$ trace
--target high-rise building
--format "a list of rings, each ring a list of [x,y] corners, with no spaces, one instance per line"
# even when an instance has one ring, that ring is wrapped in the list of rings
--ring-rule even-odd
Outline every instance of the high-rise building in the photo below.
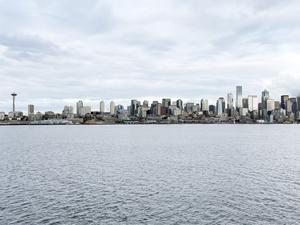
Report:
[[[189,113],[193,113],[194,111],[194,103],[186,103],[185,106],[185,112]]]
[[[227,96],[227,109],[229,109],[230,110],[234,108],[234,103],[233,94],[232,93],[228,93]]]
[[[269,95],[269,91],[268,91],[265,89],[262,93],[261,101],[262,105],[262,109],[267,109],[267,100],[268,100],[270,96]]]
[[[242,101],[242,107],[243,109],[247,109],[248,110],[249,109],[248,98],[243,98]]]
[[[72,118],[74,117],[73,110],[73,106],[64,106],[64,108],[62,112],[63,119],[64,118],[74,119]]]
[[[297,105],[297,99],[295,98],[290,98],[289,100],[292,104],[292,114],[293,112],[296,116],[297,110],[298,112]]]
[[[300,112],[300,96],[298,96],[297,99],[297,111]]]
[[[140,105],[140,102],[136,100],[131,100],[131,104],[130,109],[131,110],[130,113],[131,116],[137,116],[138,112],[138,109]]]
[[[163,98],[162,101],[162,107],[164,107],[168,108],[171,104],[171,99],[167,98]]]
[[[255,95],[249,95],[248,98],[248,108],[250,112],[257,111],[258,111],[258,97]]]
[[[282,95],[281,98],[281,108],[285,110],[286,110],[287,101],[289,100],[289,95]]]
[[[87,115],[87,114],[91,114],[91,107],[89,106],[83,106],[76,109],[79,109],[78,115],[81,117],[83,117]]]
[[[180,99],[179,98],[176,102],[177,109],[178,108],[182,110],[183,108],[183,101]]]
[[[83,108],[83,100],[82,102],[81,100],[77,102],[76,105],[76,114],[79,115],[80,115],[80,109]]]
[[[273,112],[275,109],[275,101],[274,100],[269,98],[270,99],[267,99],[266,103],[267,107],[267,109],[266,107],[267,112]]]
[[[216,112],[216,106],[214,105],[209,105],[209,113],[211,114],[215,114]]]
[[[201,111],[204,112],[208,112],[209,111],[209,107],[208,100],[206,99],[201,99]]]
[[[28,117],[30,115],[34,115],[34,105],[30,104],[28,106]]]
[[[147,107],[148,109],[148,104],[149,104],[147,100],[144,100],[143,103],[143,107]]]
[[[100,113],[104,113],[105,111],[105,105],[104,101],[101,101],[100,104]]]
[[[217,100],[216,107],[217,115],[223,115],[225,112],[225,101],[223,97],[221,97]]]
[[[236,107],[238,111],[241,107],[242,109],[242,86],[236,86]]]
[[[115,105],[114,101],[111,101],[110,104],[110,113],[111,115],[115,115]]]

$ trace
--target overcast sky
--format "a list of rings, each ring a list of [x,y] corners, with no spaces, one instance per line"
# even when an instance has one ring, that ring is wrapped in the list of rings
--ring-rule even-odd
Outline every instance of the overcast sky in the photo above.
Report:
[[[277,98],[282,94],[299,95],[300,88],[300,1],[254,0],[219,1],[211,0],[86,0],[0,0],[0,111],[11,111],[11,92],[17,92],[17,110],[25,110],[28,103],[34,103],[37,110],[43,111],[48,110],[61,111],[64,105],[74,104],[80,98],[88,105],[92,105],[94,109],[98,109],[100,100],[108,102],[112,99],[117,103],[128,104],[130,99],[135,98],[140,99],[159,100],[163,97],[181,98],[187,101],[198,101],[202,98],[208,98],[212,105],[220,95],[225,97],[228,92],[235,92],[235,85],[243,85],[245,95],[252,94],[260,95],[263,89],[268,88],[272,97]]]

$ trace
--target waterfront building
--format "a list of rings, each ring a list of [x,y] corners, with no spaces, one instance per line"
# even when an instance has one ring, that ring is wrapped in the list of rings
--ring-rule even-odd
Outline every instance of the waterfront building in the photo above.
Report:
[[[28,116],[30,116],[34,115],[34,105],[30,104],[28,106]]]
[[[110,104],[110,115],[115,115],[115,105],[114,101],[111,101]]]
[[[169,98],[163,98],[162,101],[162,107],[168,108],[171,104],[171,99]]]
[[[119,104],[120,105],[115,106],[115,113],[118,114],[122,114],[123,113],[125,109],[124,110],[124,106]]]
[[[151,105],[150,109],[150,113],[154,116],[160,116],[161,114],[161,103],[160,103],[157,101],[153,101],[153,103]]]
[[[80,109],[83,108],[83,100],[82,102],[81,100],[77,102],[76,105],[76,113],[79,117],[80,115]]]
[[[87,115],[87,114],[91,114],[91,107],[89,106],[83,106],[79,108],[79,114],[77,114],[81,117],[83,117]]]
[[[236,86],[236,108],[238,111],[241,107],[242,109],[242,86]]]
[[[62,116],[64,120],[66,118],[69,119],[73,119],[74,117],[73,106],[64,106],[64,108],[62,112]]]
[[[176,102],[177,109],[178,108],[182,110],[183,110],[183,101],[180,99],[179,98]]]
[[[258,97],[255,95],[249,95],[248,98],[248,108],[250,112],[257,111],[258,111]]]
[[[289,95],[282,95],[281,98],[281,108],[285,110],[286,110],[287,102],[289,99]]]
[[[39,121],[43,119],[43,114],[41,112],[37,112],[34,117],[35,120]]]
[[[149,104],[147,100],[144,100],[143,103],[143,107],[147,107],[148,109],[148,104]]]
[[[228,93],[227,96],[227,109],[229,109],[230,110],[234,108],[234,103],[233,94],[232,93]]]
[[[174,116],[178,116],[182,114],[182,110],[175,105],[171,105],[169,108],[170,112],[170,115]]]
[[[190,114],[194,112],[194,103],[186,103],[185,106],[185,113],[186,111],[189,115]]]
[[[273,112],[275,109],[275,101],[272,99],[267,99],[266,103],[267,105],[266,104],[267,108],[266,107],[267,111],[268,112]]]
[[[223,115],[225,112],[225,101],[223,97],[220,97],[217,101],[216,105],[216,109],[217,115]]]
[[[267,100],[270,98],[269,91],[268,91],[265,89],[262,93],[261,100],[262,114],[262,118],[265,119],[266,119],[268,115],[267,104]]]
[[[208,112],[209,111],[209,107],[208,100],[206,99],[201,99],[201,104],[200,102],[201,106],[201,111],[204,112]]]
[[[5,113],[4,112],[0,112],[0,121],[4,121],[5,119]]]
[[[55,119],[56,118],[56,114],[52,111],[46,111],[44,117],[46,120]]]
[[[261,101],[262,105],[262,109],[267,109],[267,100],[268,100],[270,96],[269,95],[269,91],[268,91],[265,89],[262,93]]]
[[[245,116],[249,113],[249,109],[248,98],[243,98],[242,101],[242,107],[240,111],[240,115]]]
[[[131,100],[130,113],[131,116],[136,116],[138,113],[138,107],[140,106],[140,102],[136,100],[132,99],[134,100]]]
[[[274,103],[275,107],[274,105],[275,109],[275,110],[279,111],[281,109],[281,105],[279,101],[275,101]]]
[[[216,113],[216,106],[214,105],[209,105],[209,113],[213,115]]]
[[[102,115],[105,111],[105,105],[104,101],[100,101],[100,112]]]

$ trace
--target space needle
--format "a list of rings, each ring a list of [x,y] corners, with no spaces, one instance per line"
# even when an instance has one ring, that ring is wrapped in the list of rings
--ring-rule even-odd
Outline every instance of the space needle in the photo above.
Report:
[[[17,95],[15,92],[11,94],[13,98],[13,112],[15,112],[15,99]]]

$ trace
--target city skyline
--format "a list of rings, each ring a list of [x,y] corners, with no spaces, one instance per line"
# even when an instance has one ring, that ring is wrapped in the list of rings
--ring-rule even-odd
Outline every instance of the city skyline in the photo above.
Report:
[[[13,0],[3,0],[0,9],[0,78],[1,82],[0,97],[0,108],[7,111],[11,105],[5,96],[10,95],[12,90],[23,95],[18,96],[19,106],[24,111],[28,102],[41,106],[42,111],[50,105],[53,110],[59,110],[65,104],[83,98],[93,101],[101,97],[106,100],[113,99],[123,104],[133,98],[144,99],[157,99],[164,96],[175,98],[179,97],[191,101],[204,97],[213,100],[220,96],[225,96],[228,91],[233,92],[232,84],[247,84],[247,94],[257,93],[264,89],[272,90],[274,98],[280,98],[275,93],[283,93],[295,96],[300,93],[300,48],[298,42],[300,37],[299,26],[300,17],[298,12],[300,1],[292,1],[287,4],[282,1],[228,1],[224,2],[212,1],[144,1],[138,2],[129,0],[119,1],[93,0],[83,1],[51,1],[43,2],[32,0],[24,2]]]
[[[134,99],[140,102],[146,101],[149,103],[157,101],[163,103],[164,99],[170,99],[172,104],[177,100],[181,100],[183,105],[189,103],[202,104],[202,100],[208,101],[208,105],[218,105],[218,99],[222,98],[225,104],[224,109],[233,108],[243,108],[244,103],[243,100],[248,98],[247,106],[249,103],[248,109],[257,110],[259,103],[265,102],[263,107],[266,107],[266,100],[269,99],[276,101],[283,102],[282,98],[286,96],[288,101],[289,98],[299,98],[300,94],[295,96],[287,94],[279,94],[279,97],[274,97],[274,95],[270,94],[270,90],[265,89],[258,93],[246,94],[244,85],[235,85],[235,92],[228,91],[227,94],[217,97],[213,100],[209,99],[204,96],[197,98],[192,98],[195,100],[180,98],[182,97],[166,97],[168,96],[153,98],[144,98],[122,99],[103,99],[99,98],[92,101],[88,99],[84,98],[76,99],[69,99],[68,101],[64,101],[64,99],[58,100],[62,102],[59,104],[63,106],[56,111],[51,106],[43,110],[36,110],[40,112],[51,111],[56,113],[60,113],[62,108],[66,106],[72,106],[75,110],[73,112],[79,114],[78,109],[78,101],[82,107],[84,103],[88,108],[89,106],[91,111],[110,112],[111,108],[110,104],[113,102],[116,105],[121,105],[125,107],[130,106],[130,102]],[[33,103],[35,102],[25,103],[25,106],[20,107],[16,107],[16,97],[19,93],[13,92],[11,95],[13,99],[10,103],[13,106],[8,107],[9,111],[1,110],[1,104],[0,107],[0,112],[13,112],[15,107],[17,111],[26,112],[29,106],[40,107],[37,105]]]

